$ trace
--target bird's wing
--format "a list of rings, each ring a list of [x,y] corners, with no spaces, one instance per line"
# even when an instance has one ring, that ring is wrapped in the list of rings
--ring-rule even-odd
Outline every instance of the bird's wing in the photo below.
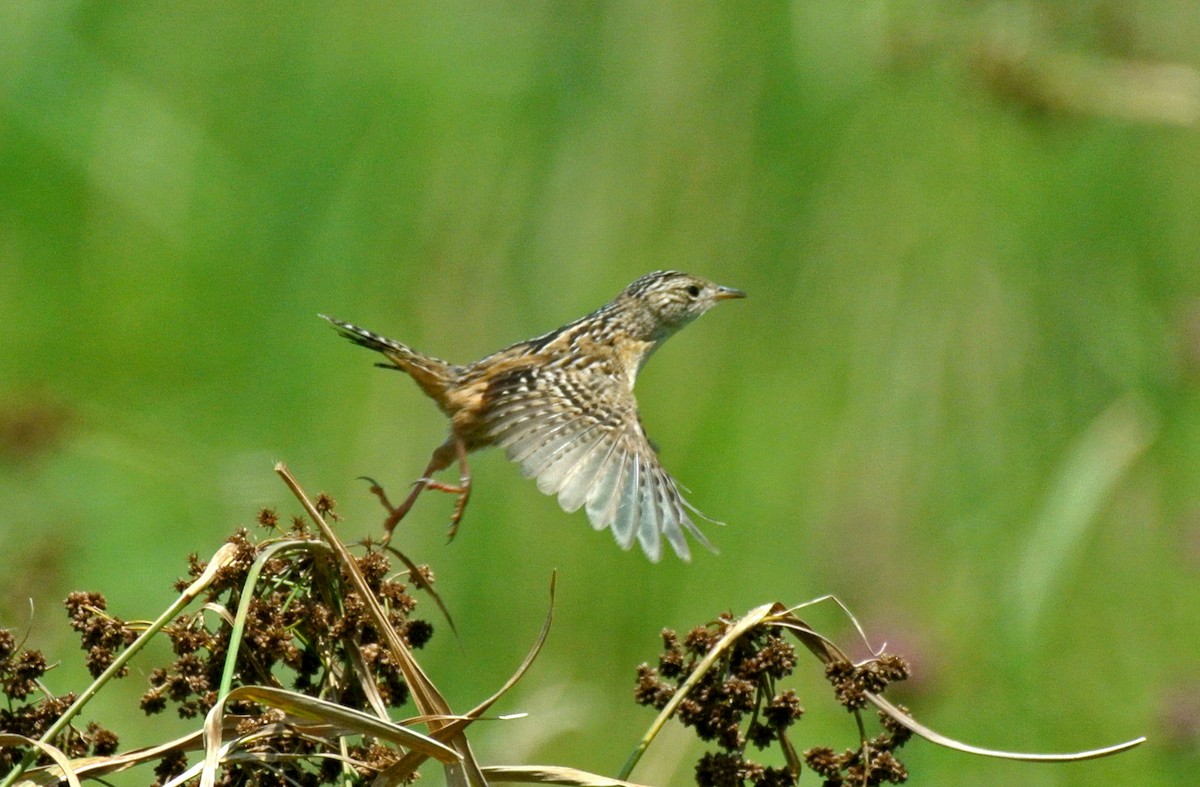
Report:
[[[488,427],[491,436],[521,468],[523,475],[536,478],[539,489],[546,494],[557,494],[561,507],[570,513],[584,506],[595,529],[610,527],[617,542],[627,550],[636,539],[652,562],[660,560],[664,538],[684,561],[691,558],[685,530],[711,551],[712,547],[684,510],[692,507],[681,497],[675,481],[662,467],[639,421],[636,402],[622,379],[590,370],[556,368],[550,371],[533,366],[514,370],[498,379],[489,390]]]

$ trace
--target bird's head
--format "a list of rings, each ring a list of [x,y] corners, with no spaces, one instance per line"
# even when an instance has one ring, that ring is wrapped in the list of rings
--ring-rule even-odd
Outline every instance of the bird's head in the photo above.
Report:
[[[719,301],[746,297],[745,293],[740,290],[718,285],[701,277],[677,271],[657,271],[641,277],[628,286],[617,298],[640,311],[654,323],[652,330],[656,338],[661,340],[683,327],[716,305]]]

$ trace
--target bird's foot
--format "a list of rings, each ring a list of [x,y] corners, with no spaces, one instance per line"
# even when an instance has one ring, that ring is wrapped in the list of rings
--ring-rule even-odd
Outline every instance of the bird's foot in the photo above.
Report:
[[[388,514],[384,524],[384,535],[378,544],[385,547],[389,544],[393,532],[398,523],[410,510],[418,494],[424,487],[421,481],[417,481],[417,487],[400,506],[393,506],[381,484],[371,477],[362,476],[358,477],[370,483],[369,492],[378,498]]]
[[[423,488],[436,490],[458,495],[451,517],[448,535],[448,542],[453,540],[456,535],[468,501],[470,496],[471,488],[470,476],[462,476],[458,485],[454,485],[429,479],[422,479],[425,483]]]
[[[453,540],[456,534],[470,495],[471,484],[469,475],[462,475],[458,485],[448,484],[426,476],[420,478],[413,482],[411,492],[400,506],[393,506],[382,486],[372,478],[364,476],[360,477],[371,485],[369,491],[378,498],[388,512],[388,516],[384,523],[384,535],[380,542],[381,546],[387,546],[395,528],[411,508],[422,491],[429,489],[458,495],[451,518],[448,540]]]
[[[368,491],[379,499],[384,507],[390,512],[394,511],[394,507],[391,504],[383,488],[374,478],[366,476],[359,476],[357,480],[365,481],[370,484]]]

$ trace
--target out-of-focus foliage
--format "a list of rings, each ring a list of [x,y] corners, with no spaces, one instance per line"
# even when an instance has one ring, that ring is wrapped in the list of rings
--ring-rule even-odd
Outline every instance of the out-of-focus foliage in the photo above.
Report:
[[[613,773],[650,719],[632,700],[635,666],[655,654],[661,627],[687,628],[727,610],[835,593],[915,669],[902,700],[932,726],[985,747],[1078,750],[1148,734],[1147,746],[1112,760],[1055,767],[981,761],[911,744],[904,760],[920,784],[1185,784],[1200,765],[1200,126],[1200,15],[1186,2],[1089,2],[692,4],[686,3],[203,4],[11,3],[0,9],[0,624],[28,628],[39,647],[68,634],[55,604],[72,589],[101,590],[126,620],[161,608],[190,551],[205,553],[261,506],[287,506],[272,463],[283,458],[306,484],[337,496],[347,538],[375,533],[382,513],[358,474],[402,490],[444,435],[442,418],[407,379],[370,368],[372,357],[338,340],[315,313],[339,315],[448,359],[466,361],[584,314],[648,269],[685,268],[751,294],[717,310],[657,353],[638,384],[646,427],[695,504],[729,526],[706,528],[722,554],[653,566],[559,509],[498,454],[474,460],[475,494],[457,541],[443,544],[449,499],[423,498],[396,536],[413,557],[433,564],[462,636],[435,638],[425,662],[456,705],[471,705],[510,674],[539,628],[551,569],[560,569],[555,629],[540,662],[504,708],[534,717],[475,729],[475,747]],[[683,748],[633,774],[642,782],[681,784],[700,750]],[[803,699],[815,739],[854,738],[846,717]],[[48,681],[82,682],[83,667],[64,664]]]

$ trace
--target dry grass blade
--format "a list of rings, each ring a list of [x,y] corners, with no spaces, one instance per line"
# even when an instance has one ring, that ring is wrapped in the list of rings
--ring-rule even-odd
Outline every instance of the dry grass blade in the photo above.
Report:
[[[730,698],[744,689],[733,684],[747,681],[741,670],[750,662],[754,671],[771,670],[756,642],[779,638],[769,630],[784,629],[821,661],[839,703],[854,713],[859,729],[861,748],[838,755],[829,747],[817,747],[806,752],[805,759],[815,758],[814,770],[827,776],[865,767],[880,767],[889,781],[907,779],[907,773],[891,753],[908,738],[887,734],[869,738],[859,710],[870,702],[882,713],[885,730],[895,731],[903,728],[931,742],[953,750],[985,757],[1031,762],[1070,762],[1107,756],[1131,749],[1146,740],[1141,738],[1112,746],[1074,753],[1030,753],[993,750],[958,742],[921,724],[882,696],[884,685],[908,677],[908,666],[896,655],[878,652],[865,662],[853,663],[844,651],[780,603],[757,607],[738,620],[725,615],[707,627],[697,627],[688,637],[694,660],[684,665],[682,647],[674,631],[664,630],[663,639],[667,648],[660,660],[661,673],[644,665],[639,670],[639,703],[662,708],[657,717],[619,774],[620,779],[627,778],[648,746],[685,700],[707,710],[689,710],[682,723],[695,727],[703,740],[713,739],[713,729],[724,730],[741,722],[723,715]],[[721,782],[722,768],[746,765],[737,742],[721,741],[723,750],[701,771],[704,760],[697,767],[697,779]],[[775,721],[776,729],[765,731],[779,741],[793,779],[801,770],[801,760],[784,731],[786,726]],[[713,690],[708,675],[718,665],[728,672],[715,676],[727,683]],[[780,674],[790,674],[796,662],[791,657],[775,664],[785,666]],[[755,651],[748,661],[736,662],[736,653]],[[674,686],[660,678],[671,667],[670,677],[681,682]],[[763,741],[762,729],[746,735]],[[733,727],[737,740],[742,740],[737,726]]]
[[[215,783],[218,765],[229,756],[239,743],[259,736],[253,733],[235,741],[229,746],[223,746],[223,732],[225,725],[224,702],[251,701],[281,710],[287,715],[283,724],[302,732],[308,730],[324,736],[366,735],[421,753],[423,758],[431,756],[445,764],[456,764],[460,759],[458,752],[433,739],[402,726],[347,707],[295,692],[263,686],[245,686],[234,689],[224,700],[213,707],[205,720],[205,758],[201,778],[201,787],[209,787]]]
[[[352,556],[335,534],[284,465],[278,463],[276,471],[300,502],[326,541],[331,547],[339,565],[361,595],[378,630],[386,639],[401,668],[418,710],[424,715],[432,717],[449,716],[451,712],[447,702],[413,658],[399,635],[389,623]]]
[[[423,754],[416,751],[410,751],[405,756],[380,772],[372,783],[372,787],[386,787],[401,783],[405,774],[415,772],[424,762],[428,758]],[[451,740],[457,736],[463,735],[464,730],[475,720],[462,717],[453,718],[441,717],[442,724],[435,730],[431,732],[431,738]],[[427,723],[432,720],[426,719]]]
[[[31,746],[41,750],[51,757],[57,765],[59,772],[55,777],[55,781],[66,780],[71,787],[81,787],[78,776],[72,766],[71,760],[59,749],[44,742],[31,739],[20,735],[8,733],[0,733],[0,745],[11,746]],[[28,778],[14,782],[18,785],[35,784],[40,784]]]
[[[159,760],[165,755],[174,751],[193,751],[202,748],[202,732],[197,730],[174,740],[159,745],[131,750],[127,752],[103,757],[90,757],[71,760],[69,765],[78,776],[92,778],[119,772],[138,765]],[[59,783],[65,778],[58,765],[31,770],[26,779],[16,784],[38,785],[40,787],[50,787]]]
[[[771,613],[763,622],[769,625],[787,630],[824,664],[840,661],[850,661],[849,656],[830,640],[822,635],[781,604],[772,605]]]
[[[346,643],[346,653],[367,703],[379,718],[388,719],[389,715],[386,704],[372,675],[362,651],[361,644],[357,642],[351,641]]]
[[[205,754],[201,776],[200,787],[214,787],[217,775],[217,769],[220,762],[224,716],[223,702],[218,702],[210,710],[206,716],[203,728],[203,739],[205,743]]]
[[[252,701],[284,711],[287,715],[286,724],[303,730],[307,726],[331,729],[321,731],[341,735],[366,735],[417,751],[445,763],[458,762],[459,756],[454,750],[431,738],[406,727],[339,704],[326,701],[302,693],[262,686],[250,686],[234,689],[227,701]]]
[[[1137,746],[1147,739],[1141,737],[1108,747],[1072,753],[1030,753],[993,750],[967,744],[945,736],[920,723],[906,714],[885,698],[872,692],[864,692],[867,699],[881,711],[917,735],[935,744],[966,753],[995,758],[1034,762],[1067,762],[1098,758],[1122,752]],[[823,662],[827,664],[833,661],[849,661],[844,653],[791,612],[777,604],[771,615],[763,619],[764,624],[788,630]]]
[[[333,759],[345,762],[353,762],[340,756],[328,754],[310,754],[302,755],[265,752],[233,752],[222,758],[226,764],[253,764],[261,766],[269,763],[294,762],[310,758],[318,758]],[[162,787],[180,787],[194,781],[201,771],[203,763],[192,766],[163,784]]]
[[[987,749],[960,742],[945,736],[917,722],[883,697],[868,692],[867,697],[876,707],[919,736],[931,742],[954,750],[985,757],[1032,762],[1069,762],[1100,758],[1132,749],[1147,740],[1144,736],[1118,744],[1102,748],[1071,753],[1034,753],[1012,752]]]
[[[373,623],[384,638],[391,654],[402,673],[419,712],[430,719],[428,725],[432,736],[445,725],[438,718],[453,715],[447,702],[412,656],[400,635],[389,622],[352,556],[335,534],[287,468],[281,463],[274,469],[296,497],[333,551],[339,566],[360,594]],[[460,733],[447,742],[459,753],[462,763],[446,765],[446,782],[453,787],[460,785],[483,786],[486,782],[464,736]]]
[[[470,724],[481,717],[488,708],[516,684],[527,671],[540,652],[547,638],[553,619],[554,600],[556,581],[556,574],[551,577],[550,592],[550,602],[545,621],[534,644],[520,666],[498,691],[470,711],[466,716],[451,720],[440,729],[433,732],[431,736],[444,740],[459,734]],[[395,783],[396,775],[406,770],[415,770],[423,759],[417,752],[411,752],[402,759],[381,773],[374,782],[373,787],[383,787]]]
[[[564,785],[575,787],[645,787],[636,783],[602,776],[571,768],[555,766],[488,766],[483,769],[485,775],[492,783],[514,783]]]
[[[556,573],[552,573],[549,592],[549,604],[546,617],[534,643],[521,664],[513,674],[494,694],[467,713],[468,717],[477,718],[483,715],[489,707],[512,688],[524,675],[535,661],[546,641],[553,621],[554,604],[556,583]]]

